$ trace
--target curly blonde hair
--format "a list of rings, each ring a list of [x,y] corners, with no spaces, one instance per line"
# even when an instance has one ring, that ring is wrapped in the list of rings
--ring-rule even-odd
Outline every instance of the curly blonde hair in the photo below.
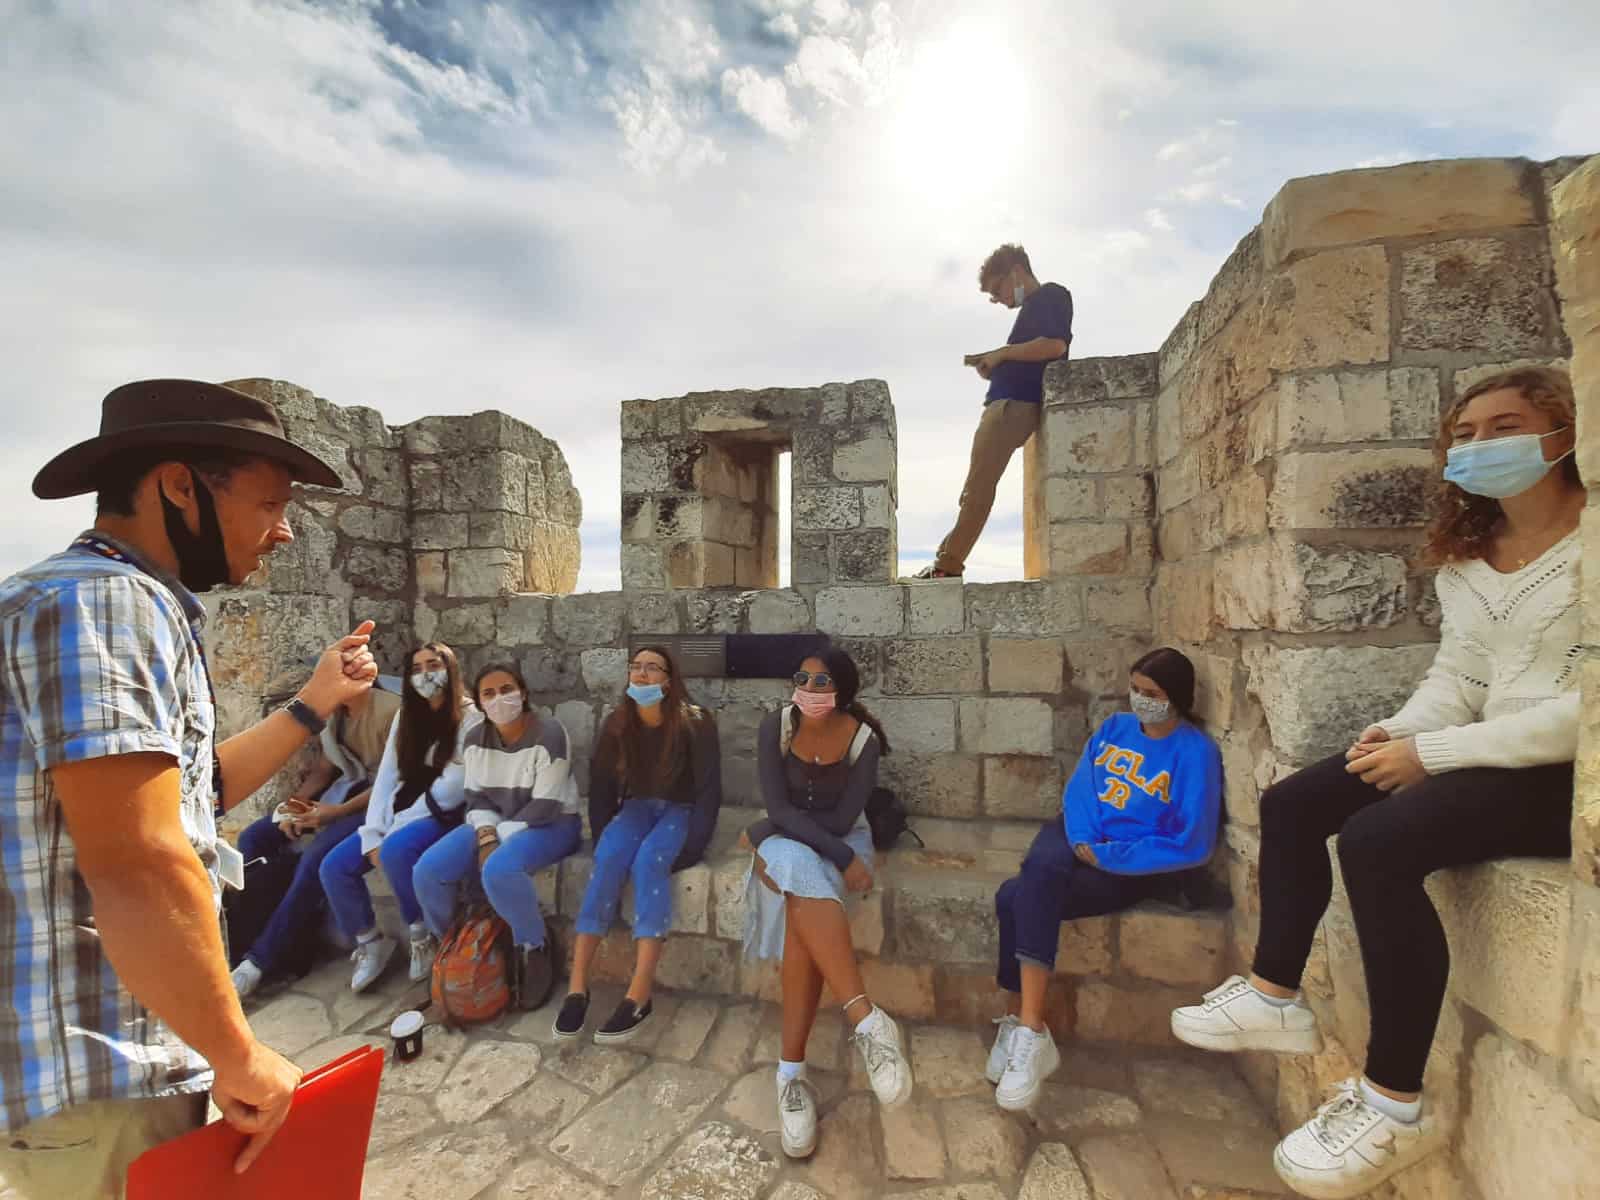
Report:
[[[1568,373],[1549,367],[1522,367],[1494,374],[1469,387],[1442,416],[1433,452],[1441,476],[1433,498],[1434,514],[1426,533],[1423,556],[1430,566],[1485,557],[1504,510],[1497,499],[1473,494],[1441,478],[1453,440],[1453,428],[1463,409],[1475,398],[1494,391],[1516,389],[1537,409],[1550,416],[1558,429],[1575,427],[1575,396]],[[1573,486],[1581,486],[1574,455],[1570,455],[1559,464],[1564,476]]]

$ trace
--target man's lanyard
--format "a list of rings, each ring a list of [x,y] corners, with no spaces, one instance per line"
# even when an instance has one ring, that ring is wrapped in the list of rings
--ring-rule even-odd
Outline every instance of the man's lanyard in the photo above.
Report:
[[[216,749],[215,722],[217,718],[216,695],[200,634],[191,621],[190,628],[196,645],[209,699],[213,709],[213,799],[215,816],[220,818],[223,814],[222,799],[222,775],[220,759]],[[86,549],[107,559],[129,565],[159,581],[159,577],[140,561],[119,546],[93,531],[82,534],[73,541],[72,547]]]

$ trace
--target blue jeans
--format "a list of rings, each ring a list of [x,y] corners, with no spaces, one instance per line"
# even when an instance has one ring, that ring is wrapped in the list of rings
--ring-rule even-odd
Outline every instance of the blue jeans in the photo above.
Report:
[[[373,929],[376,923],[369,892],[362,877],[373,868],[361,851],[359,833],[353,833],[327,854],[322,863],[321,881],[341,931],[351,940]],[[444,826],[430,815],[388,832],[380,844],[379,859],[398,901],[403,919],[412,926],[423,918],[413,885],[413,870],[421,855],[446,833]]]
[[[581,840],[581,822],[575,813],[516,833],[497,847],[486,860],[481,873],[483,889],[492,907],[510,925],[515,944],[540,948],[545,943],[545,927],[532,874],[574,853]],[[443,837],[422,855],[413,872],[414,885],[427,925],[435,935],[443,939],[454,919],[460,884],[478,871],[477,830],[464,824]]]
[[[1078,860],[1067,839],[1063,821],[1058,818],[1042,827],[1024,858],[1020,873],[1000,886],[995,899],[999,928],[997,982],[1004,991],[1021,992],[1019,959],[1054,970],[1060,927],[1062,920],[1108,914],[1130,907],[1149,895],[1160,876],[1112,874]]]
[[[623,886],[631,871],[634,887],[634,938],[664,938],[669,929],[672,911],[671,869],[687,837],[690,813],[687,807],[656,798],[629,798],[603,831],[595,847],[593,869],[576,924],[577,933],[604,937],[615,918]]]
[[[294,876],[268,922],[244,955],[266,975],[275,971],[284,960],[293,942],[298,938],[319,936],[317,923],[323,908],[324,892],[319,876],[319,868],[335,847],[358,829],[364,818],[360,812],[342,817],[318,831],[299,854]],[[238,848],[247,862],[257,858],[272,858],[291,853],[291,841],[267,815],[254,821],[239,835]]]

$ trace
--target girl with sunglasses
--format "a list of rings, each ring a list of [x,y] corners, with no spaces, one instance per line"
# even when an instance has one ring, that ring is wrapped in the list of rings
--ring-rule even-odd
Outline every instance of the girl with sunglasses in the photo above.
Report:
[[[880,723],[856,700],[860,674],[846,651],[833,646],[805,659],[795,675],[792,703],[763,720],[758,736],[759,779],[767,817],[747,829],[739,845],[755,853],[746,893],[746,955],[758,959],[782,958],[782,1050],[777,1072],[782,1147],[791,1158],[811,1155],[817,1139],[816,1096],[806,1079],[805,1052],[825,982],[835,997],[847,997],[842,1009],[880,1104],[896,1105],[909,1097],[914,1082],[899,1025],[869,999],[855,954],[844,902],[847,892],[865,893],[873,883],[873,848],[864,806],[876,783],[879,757],[890,749]]]
[[[615,920],[623,886],[632,876],[636,966],[626,994],[611,1017],[593,1035],[598,1044],[629,1042],[651,1017],[654,977],[672,917],[672,875],[699,862],[713,833],[721,801],[720,754],[715,723],[708,712],[692,704],[668,649],[654,645],[640,648],[629,663],[625,699],[604,721],[591,763],[589,805],[591,832],[595,842],[593,869],[576,923],[577,937],[567,995],[552,1029],[558,1042],[581,1035],[589,1010],[589,968],[601,941]]]

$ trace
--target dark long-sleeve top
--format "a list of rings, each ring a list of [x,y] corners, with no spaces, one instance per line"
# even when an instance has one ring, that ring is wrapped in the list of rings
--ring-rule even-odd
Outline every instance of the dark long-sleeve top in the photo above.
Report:
[[[760,786],[768,817],[753,824],[746,833],[752,845],[758,847],[766,838],[780,834],[804,843],[844,872],[856,853],[843,839],[860,819],[877,779],[880,748],[876,735],[869,737],[854,765],[844,761],[823,765],[808,763],[781,748],[781,722],[785,709],[768,715],[758,731],[758,763]]]
[[[662,729],[639,725],[636,752],[630,755],[627,779],[618,777],[619,744],[612,717],[605,719],[591,760],[589,806],[591,832],[595,842],[628,797],[658,798],[690,808],[689,830],[684,845],[672,866],[673,873],[699,863],[714,832],[722,799],[720,751],[715,722],[708,711],[693,708],[686,754],[680,754],[669,780],[664,786],[654,777],[660,756]]]

